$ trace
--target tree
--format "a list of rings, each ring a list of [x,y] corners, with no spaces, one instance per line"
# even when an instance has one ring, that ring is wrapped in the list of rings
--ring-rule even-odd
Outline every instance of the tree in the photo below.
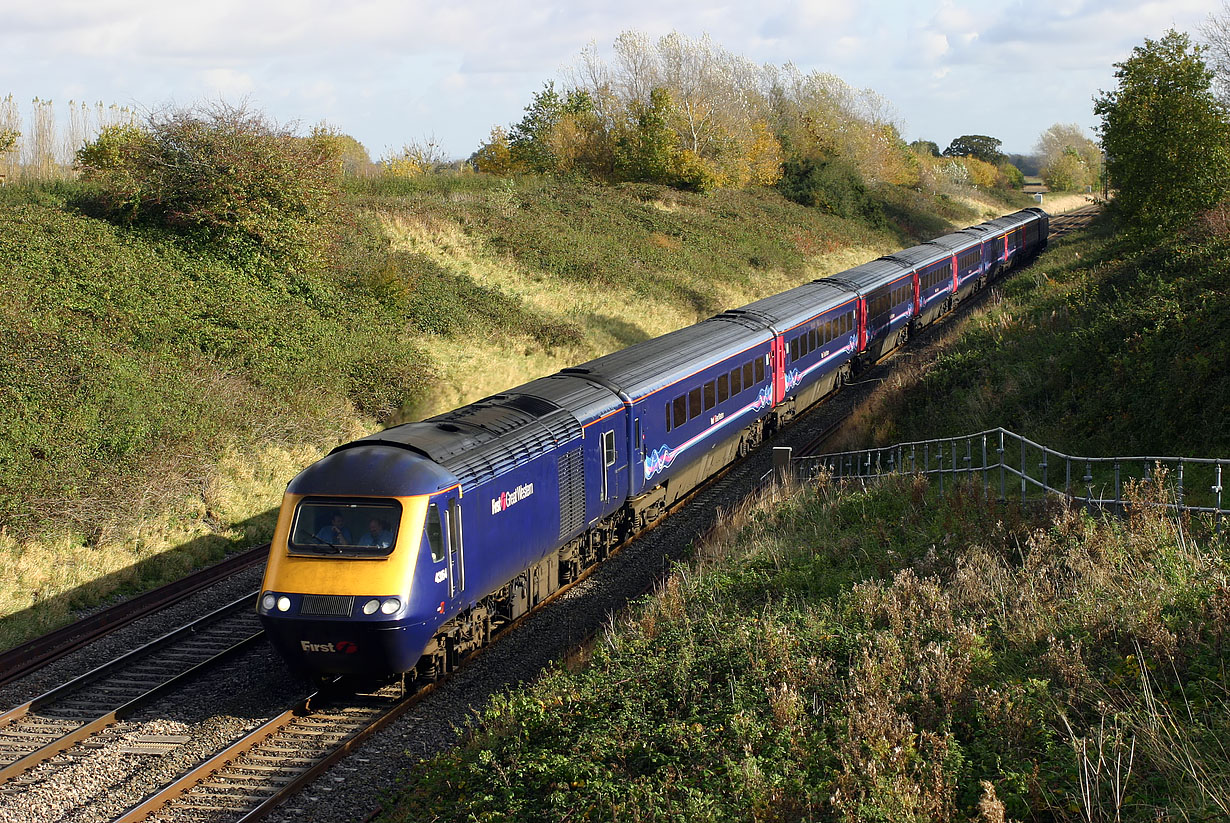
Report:
[[[1055,192],[1079,191],[1092,184],[1095,179],[1082,157],[1073,148],[1067,148],[1043,168],[1042,173],[1043,179],[1048,189]]]
[[[1095,142],[1085,135],[1079,125],[1074,124],[1054,124],[1040,135],[1036,148],[1042,164],[1041,174],[1049,188],[1056,191],[1077,191],[1097,183],[1102,165],[1102,152]]]
[[[1016,166],[1007,160],[1005,160],[998,165],[999,179],[997,182],[1004,187],[1014,189],[1019,189],[1023,188],[1025,181],[1023,172]]]
[[[468,159],[477,171],[490,174],[505,176],[513,173],[515,169],[510,150],[507,132],[501,126],[494,126],[486,143],[482,144],[476,152]]]
[[[6,129],[0,128],[0,154],[6,153],[12,150],[16,145],[17,141],[20,136],[20,132],[14,129]]]
[[[548,82],[541,91],[535,95],[522,120],[512,128],[508,136],[509,149],[513,163],[540,174],[562,171],[560,159],[552,144],[553,135],[564,119],[585,117],[593,112],[593,100],[587,91],[573,89],[562,95],[556,91],[554,82]]]
[[[1201,47],[1193,47],[1187,35],[1170,30],[1158,41],[1147,39],[1124,62],[1116,64],[1117,89],[1097,96],[1094,110],[1102,119],[1100,131],[1109,182],[1117,190],[1112,208],[1148,236],[1179,227],[1197,212],[1215,205],[1226,196],[1230,179],[1230,130],[1224,109],[1211,90],[1212,73],[1203,60]]]
[[[926,140],[915,140],[909,144],[909,148],[917,154],[921,156],[931,156],[936,157],[940,156],[940,150],[938,146],[935,142]]]
[[[343,133],[324,123],[320,123],[311,130],[312,139],[328,142],[337,158],[342,176],[350,178],[374,176],[378,167],[372,161],[368,150],[353,136]]]
[[[943,153],[944,157],[973,157],[993,165],[997,164],[1005,157],[999,150],[1002,141],[985,135],[963,135],[953,140]]]

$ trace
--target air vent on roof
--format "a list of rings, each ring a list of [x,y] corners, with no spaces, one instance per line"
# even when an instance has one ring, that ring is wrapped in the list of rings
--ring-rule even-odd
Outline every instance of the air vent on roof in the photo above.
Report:
[[[516,395],[503,400],[502,405],[528,413],[536,417],[541,417],[557,410],[558,406],[544,399],[528,395]]]
[[[450,423],[438,423],[436,425],[438,429],[452,433],[462,432],[462,428]]]

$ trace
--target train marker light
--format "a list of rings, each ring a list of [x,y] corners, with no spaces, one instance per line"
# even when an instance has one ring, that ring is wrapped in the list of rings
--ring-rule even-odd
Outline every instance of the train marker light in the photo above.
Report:
[[[290,598],[286,596],[282,596],[277,598],[276,606],[279,611],[285,612],[289,611],[291,604]]]
[[[261,605],[264,611],[268,612],[274,609],[276,602],[276,597],[271,593],[267,592],[262,596]]]
[[[379,599],[369,599],[363,606],[362,610],[365,615],[371,615],[376,612],[380,605]]]
[[[386,615],[390,615],[395,613],[400,610],[401,606],[400,600],[397,598],[389,598],[382,603],[380,608],[382,613]]]

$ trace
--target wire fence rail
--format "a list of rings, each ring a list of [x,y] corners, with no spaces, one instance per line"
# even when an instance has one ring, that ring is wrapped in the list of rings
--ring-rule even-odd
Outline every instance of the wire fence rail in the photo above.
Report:
[[[1230,510],[1223,506],[1223,473],[1230,468],[1230,458],[1148,457],[1086,457],[1064,454],[1001,427],[969,435],[903,443],[884,447],[793,458],[789,449],[774,449],[775,475],[804,481],[825,475],[833,479],[868,478],[891,473],[921,474],[937,479],[941,493],[946,483],[972,479],[981,482],[989,493],[997,488],[1000,502],[1018,494],[1022,503],[1055,495],[1074,503],[1121,512],[1129,505],[1142,503],[1138,496],[1127,497],[1128,490],[1142,483],[1160,485],[1168,491],[1167,502],[1148,503],[1177,511],[1211,514],[1219,531],[1220,521]]]

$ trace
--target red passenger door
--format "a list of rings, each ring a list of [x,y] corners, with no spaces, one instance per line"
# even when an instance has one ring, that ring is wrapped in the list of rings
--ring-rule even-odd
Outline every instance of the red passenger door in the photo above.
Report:
[[[786,392],[785,375],[785,344],[783,335],[778,335],[773,338],[771,359],[773,387],[773,404],[777,405],[783,401]]]

